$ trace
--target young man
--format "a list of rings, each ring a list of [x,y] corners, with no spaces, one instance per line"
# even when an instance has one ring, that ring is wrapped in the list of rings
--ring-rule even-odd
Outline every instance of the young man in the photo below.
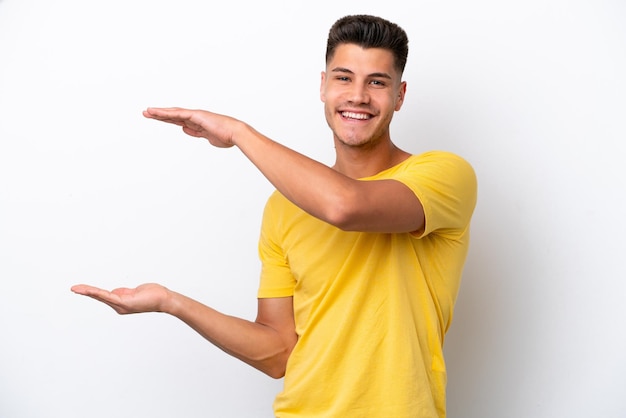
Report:
[[[259,249],[262,266],[257,319],[253,322],[224,315],[198,302],[154,283],[131,289],[117,289],[111,292],[86,285],[73,286],[73,291],[104,302],[121,314],[157,311],[177,316],[216,346],[273,377],[284,377],[284,391],[277,396],[274,407],[276,417],[445,417],[446,374],[442,350],[444,336],[449,327],[469,243],[469,226],[476,200],[476,178],[469,163],[451,153],[433,151],[414,156],[396,147],[390,137],[389,127],[394,113],[401,109],[407,88],[402,76],[408,52],[408,38],[399,26],[377,17],[359,15],[340,18],[330,30],[320,92],[336,150],[335,166],[327,167],[269,139],[237,119],[200,110],[148,108],[143,116],[181,126],[188,135],[205,138],[216,147],[238,147],[276,188],[264,210]]]

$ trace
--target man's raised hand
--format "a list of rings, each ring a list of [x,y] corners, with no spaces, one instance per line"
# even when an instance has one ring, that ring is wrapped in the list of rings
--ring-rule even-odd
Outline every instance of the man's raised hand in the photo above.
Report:
[[[206,138],[211,144],[217,147],[224,148],[233,147],[235,132],[243,123],[237,119],[203,110],[195,110],[179,108],[149,108],[143,111],[143,115],[147,118],[153,119],[181,126],[184,132],[190,136]]]

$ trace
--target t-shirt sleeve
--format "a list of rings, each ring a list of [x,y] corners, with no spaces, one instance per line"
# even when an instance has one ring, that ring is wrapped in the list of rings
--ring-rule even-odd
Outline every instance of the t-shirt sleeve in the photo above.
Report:
[[[477,181],[474,169],[466,160],[452,153],[444,152],[432,152],[424,154],[405,170],[393,177],[406,185],[415,193],[423,206],[425,218],[425,228],[420,237],[436,232],[443,235],[447,235],[451,238],[462,235],[469,225],[476,204],[477,194]]]
[[[258,251],[261,264],[261,272],[260,283],[257,295],[258,298],[264,298],[285,297],[292,296],[294,292],[295,280],[291,272],[285,253],[279,244],[280,240],[280,221],[281,217],[276,208],[276,201],[278,197],[275,193],[268,200],[263,213],[260,238],[258,245]]]

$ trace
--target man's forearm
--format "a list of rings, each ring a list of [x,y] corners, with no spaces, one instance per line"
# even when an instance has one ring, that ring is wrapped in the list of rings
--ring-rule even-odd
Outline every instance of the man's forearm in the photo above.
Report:
[[[210,342],[222,350],[274,378],[279,378],[284,375],[286,363],[293,345],[288,341],[275,329],[267,325],[223,314],[186,296],[169,290],[168,302],[164,305],[163,312],[173,315],[184,322]]]
[[[351,197],[350,190],[354,190],[358,182],[312,159],[282,145],[263,135],[243,122],[233,137],[233,142],[263,174],[282,194],[301,208],[316,217],[335,225],[341,222],[338,211],[346,206],[346,201]]]

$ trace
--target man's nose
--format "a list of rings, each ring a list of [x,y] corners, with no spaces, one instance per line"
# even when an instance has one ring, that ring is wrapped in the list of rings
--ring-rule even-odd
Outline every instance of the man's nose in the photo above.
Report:
[[[366,86],[359,83],[352,84],[348,93],[348,99],[351,103],[360,104],[364,103],[368,103],[370,98]]]

